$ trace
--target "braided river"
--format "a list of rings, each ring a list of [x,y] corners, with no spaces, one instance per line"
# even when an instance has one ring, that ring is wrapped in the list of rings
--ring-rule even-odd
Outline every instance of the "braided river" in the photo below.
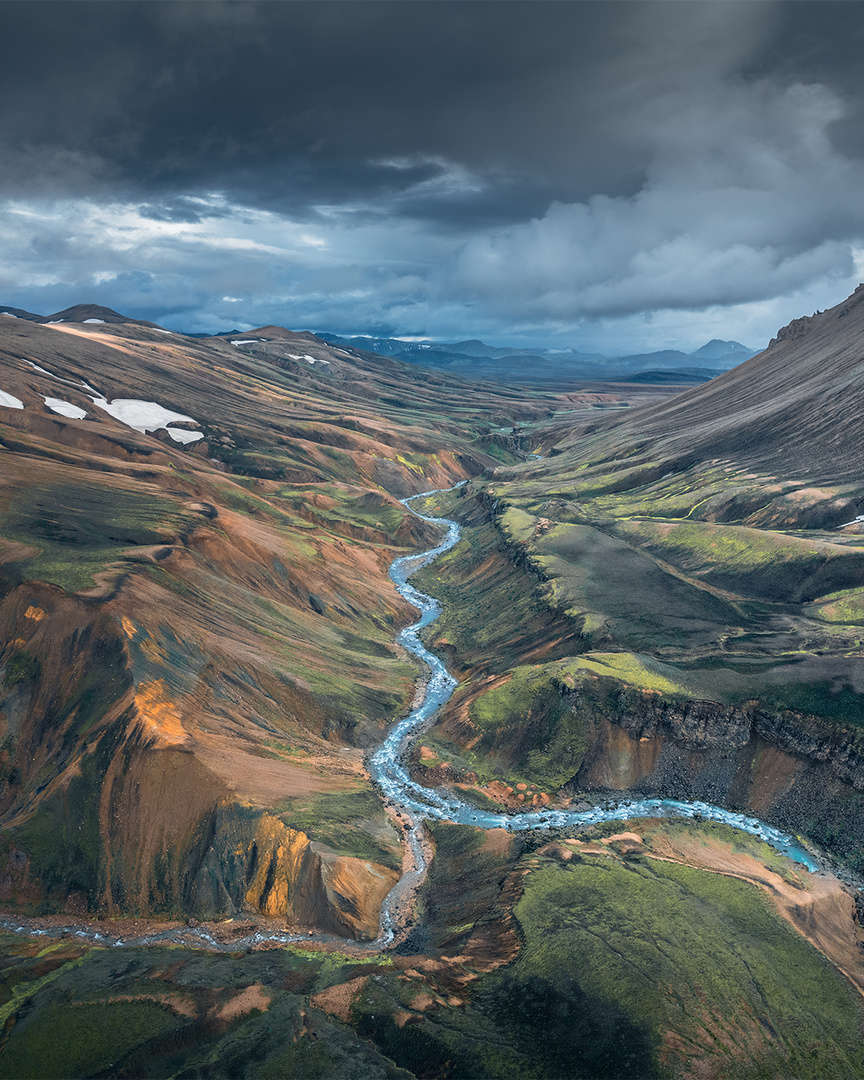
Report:
[[[470,806],[451,793],[430,789],[412,780],[405,763],[411,743],[429,727],[458,684],[439,657],[425,647],[420,638],[421,631],[437,618],[442,610],[437,600],[417,590],[407,578],[456,545],[461,537],[461,527],[453,520],[421,514],[410,503],[443,492],[429,491],[401,501],[420,519],[447,528],[445,538],[436,546],[421,554],[398,557],[391,565],[390,576],[400,594],[422,613],[418,621],[401,631],[396,641],[428,669],[424,695],[412,711],[394,726],[369,763],[372,777],[392,803],[398,806],[409,823],[408,841],[412,848],[416,869],[411,874],[420,875],[426,870],[421,842],[422,822],[432,818],[488,829],[518,831],[584,826],[606,821],[666,816],[718,821],[754,835],[813,873],[819,868],[815,859],[797,839],[757,818],[699,801],[685,801],[662,798],[627,799],[585,810],[547,809],[517,813],[497,813]],[[382,913],[380,941],[393,933],[392,908],[407,884],[400,881],[385,901]]]

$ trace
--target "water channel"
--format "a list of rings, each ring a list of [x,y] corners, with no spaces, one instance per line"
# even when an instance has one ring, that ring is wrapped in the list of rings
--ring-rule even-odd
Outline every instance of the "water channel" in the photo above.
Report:
[[[398,557],[391,566],[390,576],[402,596],[422,612],[419,620],[402,631],[396,640],[428,669],[428,680],[422,700],[403,720],[396,724],[370,761],[370,773],[387,797],[405,813],[412,823],[408,841],[418,848],[418,831],[424,819],[446,820],[487,829],[500,828],[515,831],[584,826],[601,822],[646,817],[673,816],[721,822],[757,836],[779,852],[814,872],[819,868],[815,859],[794,837],[754,817],[702,802],[657,798],[628,799],[584,810],[546,809],[512,813],[499,813],[470,806],[452,793],[428,788],[412,780],[404,762],[411,742],[430,726],[437,712],[448,701],[457,684],[440,658],[426,648],[420,639],[420,632],[439,616],[440,603],[410,585],[409,576],[455,546],[461,536],[461,527],[453,520],[426,515],[413,508],[412,502],[439,492],[428,492],[403,500],[403,504],[422,520],[437,524],[448,530],[442,542],[423,554]],[[387,902],[382,917],[382,932],[386,932]]]
[[[63,934],[109,946],[177,944],[222,951],[311,940],[373,953],[392,945],[406,906],[426,874],[428,861],[424,845],[425,820],[444,820],[486,829],[518,831],[573,827],[644,817],[672,816],[721,822],[757,836],[778,851],[813,872],[819,869],[818,863],[796,838],[754,817],[698,801],[649,798],[623,800],[585,810],[547,809],[501,814],[471,806],[452,793],[426,787],[412,780],[405,763],[411,743],[431,724],[458,684],[440,658],[425,647],[419,634],[441,614],[440,603],[412,586],[407,578],[458,543],[462,528],[453,520],[423,514],[410,505],[416,500],[444,492],[435,490],[408,497],[401,502],[419,518],[447,529],[441,543],[423,553],[396,557],[388,573],[400,594],[422,613],[418,621],[402,630],[395,640],[424,667],[415,707],[393,727],[369,761],[370,774],[403,824],[412,866],[406,869],[382,905],[379,936],[374,942],[361,943],[324,935],[259,930],[229,943],[218,940],[204,927],[182,927],[125,938],[73,924],[36,928],[33,920],[1,917],[0,928],[53,937]]]

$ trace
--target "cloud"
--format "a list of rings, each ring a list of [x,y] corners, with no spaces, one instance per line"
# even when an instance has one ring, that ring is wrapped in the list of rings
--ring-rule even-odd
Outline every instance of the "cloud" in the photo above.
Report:
[[[843,113],[842,102],[824,87],[740,83],[716,88],[710,100],[666,98],[667,117],[654,128],[654,149],[643,188],[631,197],[596,195],[582,203],[554,203],[542,217],[471,238],[456,255],[446,277],[472,298],[527,318],[581,319],[662,309],[689,310],[785,295],[815,280],[847,278],[854,270],[853,248],[864,233],[864,204],[860,198],[864,166],[839,154],[830,143],[829,128]]]
[[[611,350],[639,335],[661,347],[694,333],[700,317],[720,337],[774,333],[767,320],[801,313],[791,306],[819,296],[822,306],[854,280],[864,224],[861,208],[864,92],[853,5],[768,2],[473,3],[442,2],[204,3],[190,4],[7,4],[4,65],[0,66],[0,181],[3,302],[39,311],[91,299],[181,328],[214,329],[265,322],[421,336],[561,339]]]

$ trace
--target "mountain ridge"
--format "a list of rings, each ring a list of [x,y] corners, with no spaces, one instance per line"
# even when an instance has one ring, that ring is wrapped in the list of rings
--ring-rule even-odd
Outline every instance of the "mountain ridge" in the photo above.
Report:
[[[469,378],[520,384],[559,384],[573,379],[600,380],[608,377],[618,381],[628,375],[649,376],[655,372],[671,373],[682,371],[682,385],[707,380],[754,355],[754,351],[738,342],[713,339],[695,351],[665,350],[616,356],[583,352],[573,349],[541,349],[491,346],[476,338],[454,342],[408,342],[395,338],[354,336],[348,337],[327,332],[295,331],[271,324],[247,331],[231,330],[214,334],[171,332],[192,339],[265,337],[308,338],[343,348],[398,359],[404,362]],[[0,307],[0,313],[39,323],[80,322],[158,326],[152,322],[127,316],[99,304],[79,304],[46,316],[11,307]],[[654,381],[671,384],[673,379],[666,377]],[[651,381],[650,377],[637,381]]]

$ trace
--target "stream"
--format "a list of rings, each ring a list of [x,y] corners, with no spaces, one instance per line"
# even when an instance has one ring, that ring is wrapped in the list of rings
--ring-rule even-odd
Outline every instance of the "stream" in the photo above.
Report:
[[[53,937],[65,936],[113,947],[169,944],[227,952],[313,940],[362,955],[379,952],[395,943],[407,909],[428,868],[425,822],[433,818],[482,828],[518,831],[586,826],[600,822],[666,816],[718,821],[754,835],[813,873],[820,866],[796,838],[758,819],[699,801],[692,802],[658,798],[629,799],[595,806],[587,810],[546,809],[512,813],[494,812],[473,807],[451,793],[428,788],[412,780],[405,763],[412,741],[429,728],[458,685],[440,658],[423,646],[419,633],[442,613],[439,602],[410,585],[408,577],[457,544],[461,536],[461,527],[453,520],[421,514],[410,503],[453,488],[420,493],[400,501],[418,518],[447,529],[444,540],[425,552],[397,557],[388,572],[399,593],[422,613],[418,621],[402,630],[395,640],[418,660],[426,672],[419,681],[415,707],[395,725],[369,761],[370,774],[404,828],[408,857],[401,877],[382,904],[379,934],[373,942],[360,942],[317,933],[302,934],[265,929],[225,942],[204,926],[176,927],[126,938],[77,923],[42,925],[36,919],[0,916],[0,928],[26,934]]]

